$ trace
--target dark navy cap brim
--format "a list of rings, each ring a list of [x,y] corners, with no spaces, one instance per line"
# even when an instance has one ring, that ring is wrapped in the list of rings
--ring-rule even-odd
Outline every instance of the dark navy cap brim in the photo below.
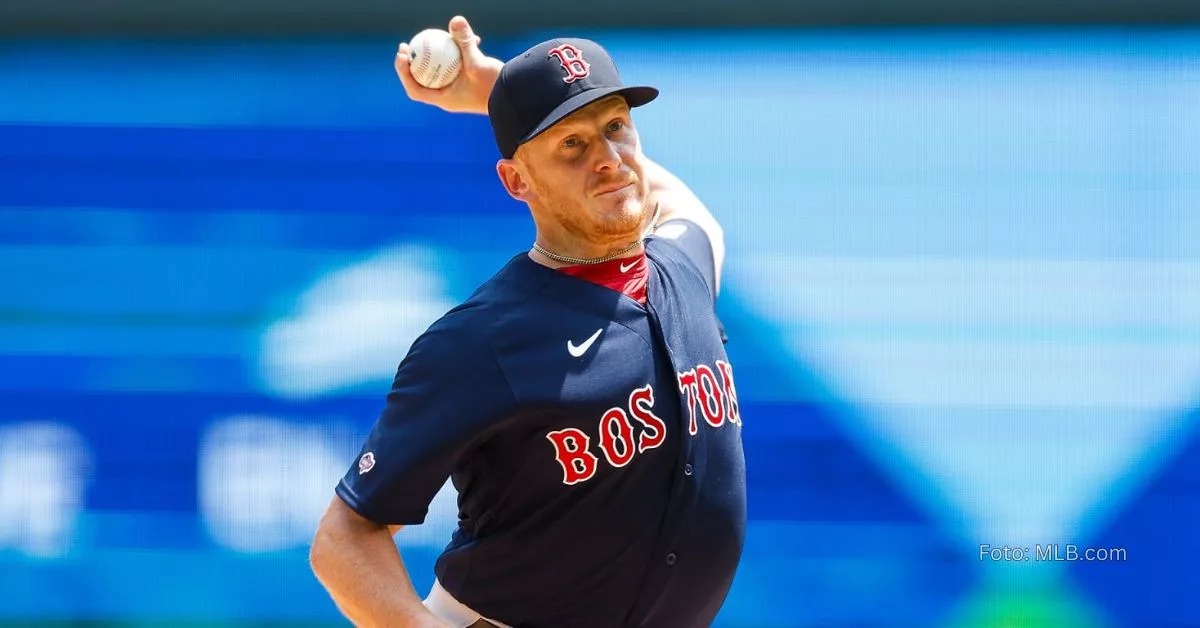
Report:
[[[612,95],[618,94],[624,96],[630,108],[639,107],[652,101],[660,94],[656,88],[647,86],[625,86],[591,89],[578,94],[566,100],[553,110],[531,131],[520,139],[519,145],[529,141],[574,112],[592,103]]]

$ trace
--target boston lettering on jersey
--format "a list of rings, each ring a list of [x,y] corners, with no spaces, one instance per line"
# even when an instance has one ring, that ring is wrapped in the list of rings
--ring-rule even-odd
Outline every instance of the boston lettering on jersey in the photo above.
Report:
[[[460,524],[434,567],[438,582],[456,599],[485,616],[515,626],[686,628],[711,625],[730,588],[743,547],[746,511],[745,468],[734,374],[714,307],[711,253],[703,236],[693,228],[675,240],[654,236],[647,241],[647,300],[644,304],[622,293],[537,264],[523,254],[515,255],[499,273],[417,339],[399,367],[384,410],[359,454],[374,462],[363,471],[353,464],[337,487],[337,494],[359,514],[380,524],[418,525],[424,520],[430,501],[450,476],[459,492]]]
[[[619,468],[629,464],[637,454],[659,447],[665,440],[667,427],[665,421],[653,413],[654,393],[651,384],[636,389],[630,394],[627,408],[614,407],[606,411],[600,419],[597,431],[599,448],[609,465]],[[696,435],[698,430],[697,414],[703,413],[705,423],[714,428],[721,428],[727,419],[731,424],[741,425],[731,364],[717,359],[716,364],[720,377],[720,385],[712,368],[703,364],[677,375],[680,393],[684,395],[689,434]],[[600,458],[591,451],[591,437],[576,427],[549,432],[546,437],[553,445],[556,458],[563,470],[563,484],[573,485],[593,478]],[[643,427],[635,440],[631,417]]]

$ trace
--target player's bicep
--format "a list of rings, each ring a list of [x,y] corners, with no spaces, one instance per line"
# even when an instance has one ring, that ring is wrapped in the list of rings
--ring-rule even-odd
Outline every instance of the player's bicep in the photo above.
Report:
[[[336,488],[337,495],[357,514],[380,525],[417,525],[423,522],[434,496],[451,472],[460,454],[462,437],[449,430],[438,433],[432,429],[433,415],[417,415],[405,416],[400,403],[390,401],[371,431],[357,457]]]
[[[440,345],[437,338],[422,336],[401,364],[383,409],[355,460],[337,486],[336,493],[358,514],[381,525],[418,525],[424,522],[429,505],[471,446],[504,409],[510,394],[502,377],[497,377],[498,367],[470,351],[455,356],[454,347],[465,343],[448,342],[448,346]],[[461,389],[468,381],[471,387],[470,395]]]

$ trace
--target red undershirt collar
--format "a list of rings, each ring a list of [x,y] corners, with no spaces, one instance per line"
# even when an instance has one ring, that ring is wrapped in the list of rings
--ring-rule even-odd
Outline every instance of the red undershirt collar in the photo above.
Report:
[[[583,279],[624,294],[641,304],[646,304],[646,291],[648,272],[648,263],[644,252],[634,257],[620,258],[597,264],[577,265],[561,267],[556,269],[560,272]]]

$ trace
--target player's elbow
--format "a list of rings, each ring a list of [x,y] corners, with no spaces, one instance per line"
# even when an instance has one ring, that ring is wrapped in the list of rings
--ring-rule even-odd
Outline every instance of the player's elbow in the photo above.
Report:
[[[348,522],[337,509],[344,506],[337,497],[327,510],[318,525],[311,544],[308,557],[310,568],[316,579],[325,590],[341,613],[358,625],[368,625],[363,622],[354,620],[363,618],[363,610],[355,592],[353,582],[356,576],[354,568],[355,559],[348,543],[352,543]]]
[[[347,515],[349,509],[340,498],[335,496],[329,505],[319,522],[310,547],[309,556],[310,567],[317,579],[323,583],[327,582],[329,574],[335,569],[333,563],[339,556],[339,549],[353,534],[353,523]]]
[[[334,573],[347,554],[353,554],[355,548],[367,546],[375,542],[375,537],[391,536],[400,526],[383,526],[365,518],[353,510],[339,497],[335,495],[318,524],[310,547],[309,556],[310,567],[319,580],[325,581],[324,577]]]
[[[330,559],[334,554],[332,547],[335,543],[330,527],[328,513],[319,523],[311,544],[308,557],[310,568],[317,580],[323,583],[327,582],[327,577]]]

